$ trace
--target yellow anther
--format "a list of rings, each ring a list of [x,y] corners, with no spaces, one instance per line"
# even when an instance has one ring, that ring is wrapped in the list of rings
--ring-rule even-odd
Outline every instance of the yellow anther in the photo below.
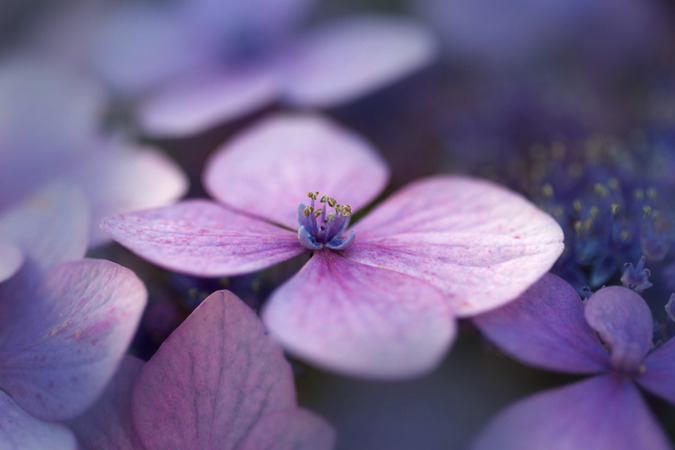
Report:
[[[313,212],[314,208],[310,206],[304,208],[303,213],[305,216],[309,216]]]
[[[553,187],[550,184],[546,183],[548,184],[544,184],[541,189],[542,195],[543,195],[548,198],[549,198],[553,197],[554,193]]]
[[[643,200],[644,196],[644,190],[640,188],[636,188],[633,192],[633,196],[636,200],[640,201]]]
[[[327,218],[328,222],[332,222],[335,218],[336,217],[334,213],[329,213],[327,216]]]
[[[657,195],[658,194],[656,189],[654,188],[648,188],[647,191],[647,197],[652,200],[656,199]]]
[[[627,241],[629,239],[630,235],[628,231],[624,230],[625,231],[622,231],[620,235],[620,239],[623,241]]]
[[[595,218],[597,218],[599,215],[599,211],[598,207],[594,206],[590,209],[590,214]]]
[[[609,179],[607,183],[609,187],[613,190],[618,190],[620,187],[620,185],[617,179],[613,177]]]
[[[564,216],[564,209],[560,206],[556,206],[553,211],[554,216],[559,218]]]
[[[335,209],[336,212],[339,213],[343,211],[344,210],[344,206],[339,204],[336,204]]]
[[[659,220],[660,216],[660,214],[658,210],[653,210],[651,215],[653,220],[655,221]]]
[[[612,214],[612,215],[617,216],[620,210],[620,205],[616,203],[614,203],[610,205],[610,210]]]
[[[350,205],[346,204],[348,205],[344,205],[343,216],[348,216],[352,214],[352,210]]]
[[[321,209],[317,209],[314,213],[315,217],[319,217],[323,212],[323,210]]]
[[[582,203],[579,199],[575,199],[573,202],[573,207],[576,212],[580,212],[582,208]]]
[[[581,221],[576,221],[574,224],[574,228],[577,233],[581,232],[582,230],[583,225]]]
[[[315,191],[313,192],[309,192],[307,195],[307,197],[312,199],[315,200],[316,200],[319,193],[319,191]]]
[[[585,230],[587,231],[591,230],[594,224],[594,221],[591,219],[587,219],[583,224]]]
[[[325,203],[329,201],[329,196],[325,195],[323,195],[320,200],[320,202]]]
[[[337,203],[335,199],[331,197],[331,198],[328,199],[328,205],[331,207],[335,207]]]
[[[647,217],[651,214],[652,210],[651,206],[647,205],[646,205],[642,207],[642,212],[645,217]]]
[[[608,188],[602,184],[600,183],[596,183],[593,188],[596,195],[603,197],[607,196],[609,192]]]

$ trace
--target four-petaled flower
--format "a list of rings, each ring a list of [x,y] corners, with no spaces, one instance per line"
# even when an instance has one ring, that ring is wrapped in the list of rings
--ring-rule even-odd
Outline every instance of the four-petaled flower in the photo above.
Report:
[[[389,175],[387,166],[371,146],[360,137],[320,117],[308,115],[278,115],[257,124],[220,149],[209,161],[204,178],[205,187],[221,204],[203,200],[185,201],[169,207],[106,218],[102,226],[113,238],[140,255],[165,268],[201,276],[228,276],[256,271],[311,250],[313,255],[301,271],[271,294],[261,313],[268,330],[292,353],[325,368],[357,376],[376,378],[405,378],[432,371],[448,349],[455,334],[454,316],[470,316],[499,306],[516,297],[550,268],[563,249],[561,230],[554,220],[518,195],[491,183],[466,177],[436,176],[412,183],[391,196],[351,229],[347,230],[349,215],[366,205],[385,187]],[[308,190],[315,208],[297,203],[308,199]]]
[[[554,275],[547,274],[515,301],[499,309],[474,318],[475,323],[488,338],[504,351],[529,365],[561,372],[596,375],[592,378],[535,395],[518,402],[504,410],[485,428],[474,444],[473,450],[528,450],[551,449],[600,450],[671,449],[670,444],[633,383],[675,404],[675,339],[652,351],[653,321],[649,307],[637,293],[627,288],[613,286],[600,289],[588,299],[585,305],[571,286]]]

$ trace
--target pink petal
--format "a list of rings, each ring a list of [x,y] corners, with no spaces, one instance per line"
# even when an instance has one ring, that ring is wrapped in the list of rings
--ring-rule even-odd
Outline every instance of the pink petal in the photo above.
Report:
[[[305,35],[289,53],[286,63],[286,100],[292,104],[307,106],[330,107],[346,103],[400,79],[428,64],[436,55],[436,43],[432,36],[420,25],[404,19],[382,16],[364,16],[325,25]]]
[[[366,205],[377,196],[386,185],[389,175],[387,165],[371,145],[359,136],[321,116],[305,114],[277,114],[262,121],[246,130],[218,150],[209,161],[203,178],[205,187],[213,197],[232,207],[294,229],[298,228],[296,216],[298,204],[307,201],[307,193],[316,190],[334,197],[339,203],[351,205],[354,211]]]
[[[663,431],[633,384],[625,378],[609,375],[595,377],[563,387],[543,392],[526,398],[512,405],[497,415],[480,434],[471,449],[476,450],[621,450],[650,449],[655,450],[666,450],[671,449]]]
[[[188,180],[178,165],[161,152],[151,148],[134,148],[114,143],[104,150],[95,153],[66,176],[70,179],[78,181],[84,189],[92,209],[91,218],[90,246],[94,246],[109,242],[110,238],[99,228],[103,218],[111,215],[167,205],[172,203],[185,194],[188,188]]]
[[[331,450],[335,447],[336,434],[332,426],[321,417],[307,410],[301,409],[290,410],[277,412],[266,416],[255,425],[248,437],[239,450]]]
[[[23,250],[25,259],[24,269],[30,271],[33,277],[38,278],[55,266],[63,262],[81,258],[85,255],[87,242],[88,218],[89,214],[85,199],[80,189],[68,183],[51,183],[15,207],[5,210],[0,217],[0,234],[10,239]]]
[[[23,263],[24,257],[22,250],[13,241],[0,237],[0,282],[4,281],[16,273]]]
[[[218,291],[207,298],[165,342],[143,369],[136,383],[132,398],[132,416],[141,440],[147,450],[192,449],[208,450],[212,449],[225,450],[238,449],[258,422],[266,415],[295,407],[295,392],[291,370],[280,349],[266,335],[261,323],[250,309],[230,291]]]
[[[625,372],[629,374],[637,374],[644,358],[652,345],[653,329],[653,320],[651,312],[647,304],[636,292],[623,287],[611,286],[598,290],[588,301],[585,308],[585,318],[592,329],[597,332],[601,340],[609,347],[611,366],[616,370]]]
[[[636,378],[636,382],[645,389],[665,399],[671,403],[675,404],[675,339],[671,339],[659,348],[655,350],[644,359],[644,372]]]
[[[299,243],[296,234],[253,218],[229,210],[213,202],[202,200],[188,200],[168,207],[109,217],[104,220],[101,227],[110,236],[142,257],[168,269],[200,276],[228,276],[249,273],[281,262],[306,251]]]
[[[137,113],[141,126],[145,132],[151,135],[165,137],[177,137],[193,135],[225,122],[239,118],[263,106],[276,98],[279,91],[279,84],[277,74],[268,66],[255,69],[201,74],[185,79],[166,87],[143,103]]]
[[[263,308],[262,317],[270,332],[290,352],[319,366],[348,375],[377,379],[400,379],[420,376],[433,370],[445,355],[454,338],[456,330],[452,316],[440,292],[423,282],[397,273],[352,262],[327,249],[316,253],[299,273],[275,291]]]
[[[471,316],[500,306],[515,298],[548,271],[563,250],[563,232],[555,221],[521,196],[487,181],[458,176],[436,176],[415,182],[404,187],[376,208],[354,227],[356,234],[355,244],[346,252],[346,257],[362,263],[403,273],[425,280],[441,290],[449,299],[457,315]]]
[[[134,384],[144,364],[141,360],[131,356],[125,356],[120,365],[117,372],[102,395],[91,408],[79,416],[67,422],[67,424],[77,437],[81,450],[144,450],[133,426],[131,415],[131,397]]]
[[[474,317],[474,323],[478,326],[488,339],[507,353],[525,363],[541,368],[570,373],[591,373],[605,371],[609,365],[609,358],[593,330],[588,325],[584,317],[584,305],[575,290],[566,282],[552,274],[546,274],[517,299],[500,308]]]
[[[147,293],[141,281],[129,270],[107,261],[99,260],[83,260],[59,265],[48,273],[31,298],[2,298],[2,309],[13,307],[14,317],[2,326],[0,341],[0,385],[17,403],[34,416],[47,420],[65,420],[80,414],[94,402],[108,383],[134,334],[146,301]]]
[[[4,392],[0,391],[0,447],[4,450],[76,450],[78,446],[75,437],[67,428],[59,424],[43,422],[29,415],[14,402],[11,397]]]

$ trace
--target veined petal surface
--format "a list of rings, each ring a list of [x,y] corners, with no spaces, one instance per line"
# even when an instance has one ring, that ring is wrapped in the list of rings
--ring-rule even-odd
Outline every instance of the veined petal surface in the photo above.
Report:
[[[201,74],[186,78],[165,87],[142,103],[137,114],[140,123],[145,132],[153,136],[170,137],[177,137],[193,135],[225,122],[239,118],[272,101],[278,96],[279,84],[277,72],[273,67],[266,66],[253,69],[231,70],[222,69],[208,74]]]
[[[458,316],[471,316],[500,306],[515,298],[549,270],[563,250],[563,232],[554,219],[541,211],[523,197],[491,182],[460,176],[436,176],[417,181],[405,186],[379,205],[353,228],[356,234],[355,244],[345,253],[347,258],[366,264],[403,273],[425,280],[442,291],[449,300]]]
[[[132,397],[132,414],[135,427],[146,450],[233,450],[241,447],[258,422],[267,415],[279,411],[289,410],[296,407],[295,392],[291,370],[280,348],[267,337],[261,323],[252,311],[230,291],[218,291],[207,298],[167,339],[143,369],[135,385]]]
[[[346,103],[401,79],[431,62],[437,52],[437,45],[432,35],[419,24],[404,19],[385,16],[364,16],[323,25],[301,37],[290,50],[284,61],[285,75],[285,98],[287,102],[296,105],[318,107],[333,107]]]
[[[44,422],[28,414],[19,406],[4,392],[0,391],[0,447],[4,450],[42,450],[46,449],[61,450],[74,450],[78,448],[76,439],[66,427],[60,424]]]
[[[375,379],[404,379],[423,375],[434,369],[449,349],[456,332],[454,319],[440,292],[420,280],[390,271],[353,262],[326,249],[316,253],[302,270],[274,292],[263,308],[262,317],[272,336],[279,340],[289,352],[318,366],[349,375]]]
[[[609,286],[601,289],[594,293],[587,302],[585,309],[585,318],[591,328],[597,332],[601,340],[609,347],[611,364],[613,369],[635,376],[639,372],[643,360],[652,345],[653,329],[653,321],[651,312],[647,304],[640,295],[629,289],[618,286]]]
[[[276,412],[263,417],[255,426],[239,450],[331,450],[335,446],[336,434],[332,426],[319,416],[307,410],[298,408],[293,410]]]
[[[213,197],[229,206],[294,229],[298,228],[296,213],[299,202],[307,201],[307,192],[316,191],[334,197],[340,204],[350,204],[354,212],[372,201],[386,185],[390,173],[385,162],[365,139],[321,116],[308,114],[278,114],[267,118],[247,129],[217,150],[208,162],[203,179],[205,187]]]
[[[167,207],[114,216],[105,219],[101,226],[112,238],[145,259],[168,269],[199,276],[229,276],[253,272],[281,262],[306,251],[300,244],[295,233],[230,210],[210,201],[202,200],[189,200]]]
[[[81,413],[92,404],[101,393],[114,373],[135,332],[147,298],[147,293],[143,284],[131,271],[108,261],[100,260],[82,260],[62,264],[49,271],[30,298],[0,298],[0,310],[10,307],[14,313],[0,329],[0,387],[12,396],[17,403],[32,415],[45,420],[67,420]]]
[[[542,368],[561,372],[576,373],[591,373],[605,371],[609,366],[609,356],[602,346],[595,333],[588,325],[584,317],[584,304],[574,289],[567,283],[553,274],[546,274],[519,297],[515,300],[495,310],[473,317],[474,322],[492,343],[515,358],[527,364]]]
[[[121,362],[117,372],[102,395],[91,408],[84,413],[66,423],[75,434],[82,450],[145,450],[141,444],[132,423],[131,412],[131,397],[134,384],[144,365],[143,361],[132,356],[125,356]]]
[[[635,386],[628,379],[618,376],[604,375],[595,377],[560,388],[546,391],[523,399],[506,408],[489,423],[478,436],[470,450],[633,450],[637,449],[666,450],[672,449],[664,433]]]

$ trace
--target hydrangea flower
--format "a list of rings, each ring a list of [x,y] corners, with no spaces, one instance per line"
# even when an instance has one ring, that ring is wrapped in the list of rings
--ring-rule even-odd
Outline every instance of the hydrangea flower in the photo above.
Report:
[[[528,397],[505,409],[479,435],[472,449],[528,449],[629,450],[640,448],[671,449],[670,444],[636,388],[635,384],[670,402],[675,404],[675,340],[670,340],[654,350],[652,345],[653,326],[652,315],[645,301],[635,291],[622,287],[613,286],[600,289],[588,299],[585,305],[571,286],[555,275],[547,274],[516,300],[497,310],[475,317],[474,321],[490,341],[515,358],[529,365],[559,372],[595,375],[588,379]]]
[[[361,16],[332,22],[294,37],[292,31],[314,2],[307,0],[256,0],[247,2],[202,0],[180,0],[172,3],[130,2],[110,2],[85,14],[78,8],[77,15],[60,26],[39,26],[39,32],[49,44],[63,42],[63,36],[71,36],[79,30],[80,35],[73,40],[91,43],[89,48],[81,49],[86,63],[119,92],[134,97],[144,94],[136,114],[141,127],[150,134],[169,137],[190,135],[251,112],[279,98],[286,103],[306,107],[330,107],[340,105],[397,80],[427,64],[435,55],[435,42],[426,30],[410,20],[379,15]]]
[[[53,423],[75,417],[91,406],[105,388],[133,337],[146,301],[147,294],[143,283],[129,270],[107,261],[81,259],[86,249],[87,215],[76,204],[86,204],[83,196],[77,196],[78,190],[62,185],[53,185],[0,217],[0,232],[21,249],[22,261],[17,273],[0,284],[0,448],[7,449],[48,448],[57,450],[77,448],[74,436],[64,426]]]
[[[101,450],[122,448],[132,450],[202,449],[237,450],[329,450],[334,447],[335,433],[331,426],[318,416],[297,406],[291,368],[278,345],[270,340],[257,317],[245,304],[229,291],[218,291],[209,296],[166,340],[155,355],[145,364],[137,358],[128,356],[105,393],[91,409],[68,423],[78,437],[81,449]]]
[[[199,276],[232,276],[262,269],[308,251],[313,255],[302,270],[273,293],[262,309],[262,319],[270,331],[291,353],[326,368],[355,376],[377,378],[403,378],[431,371],[445,354],[455,334],[454,316],[467,317],[501,305],[516,297],[548,269],[562,251],[562,232],[554,220],[518,195],[489,182],[463,177],[438,176],[420,180],[399,190],[350,230],[350,214],[364,207],[382,191],[390,174],[384,161],[365,140],[318,115],[275,115],[253,126],[219,149],[208,162],[204,177],[205,188],[219,201],[189,200],[173,206],[106,218],[101,227],[116,240],[141,256],[165,268]]]
[[[91,229],[82,232],[89,237],[91,247],[110,241],[97,225],[103,217],[116,213],[168,204],[183,195],[187,189],[187,179],[177,165],[159,151],[124,143],[101,132],[101,126],[104,97],[97,85],[62,68],[28,57],[17,57],[0,64],[0,183],[0,215],[52,181],[62,180],[79,185],[85,195]],[[13,260],[20,258],[18,252],[1,249],[13,245],[0,237],[0,252]]]

